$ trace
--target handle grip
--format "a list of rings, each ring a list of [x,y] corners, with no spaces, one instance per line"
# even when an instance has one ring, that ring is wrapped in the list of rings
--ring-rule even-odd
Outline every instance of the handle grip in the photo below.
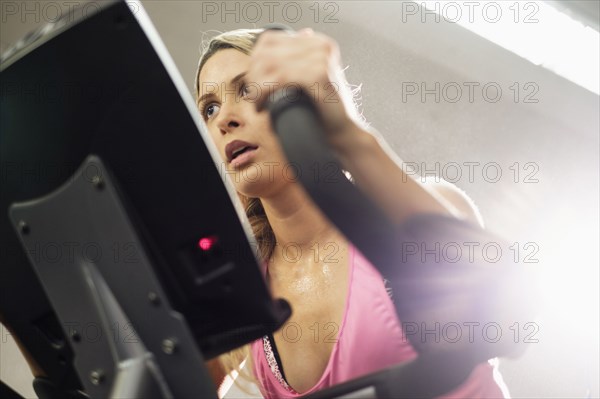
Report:
[[[345,175],[339,162],[326,140],[327,132],[319,112],[312,97],[300,88],[292,86],[275,91],[264,104],[264,108],[269,110],[272,125],[281,142],[284,151],[290,163],[298,169],[298,179],[316,204],[339,230],[381,271],[398,264],[399,254],[396,229],[380,208],[373,203],[360,189],[352,184]],[[291,28],[282,24],[269,24],[263,27],[267,30],[282,30],[292,32]]]

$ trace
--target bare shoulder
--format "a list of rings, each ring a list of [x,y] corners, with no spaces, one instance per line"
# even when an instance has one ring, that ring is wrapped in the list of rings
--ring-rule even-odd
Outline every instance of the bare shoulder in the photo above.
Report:
[[[445,200],[449,202],[453,206],[462,214],[464,218],[484,228],[484,223],[481,215],[475,203],[466,193],[466,192],[455,185],[439,177],[429,176],[425,178],[424,183],[429,189],[433,190]]]

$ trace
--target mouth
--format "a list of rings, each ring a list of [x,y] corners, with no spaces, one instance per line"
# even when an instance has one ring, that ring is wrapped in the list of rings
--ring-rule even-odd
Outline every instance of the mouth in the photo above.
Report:
[[[238,140],[234,140],[226,146],[225,150],[227,159],[228,162],[233,165],[239,165],[247,161],[254,153],[258,148],[258,146],[244,141]]]

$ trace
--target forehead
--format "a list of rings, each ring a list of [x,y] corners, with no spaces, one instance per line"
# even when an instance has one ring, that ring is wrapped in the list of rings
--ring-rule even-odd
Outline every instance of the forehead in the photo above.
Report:
[[[220,50],[207,60],[203,67],[199,76],[199,80],[200,84],[205,83],[215,83],[219,85],[225,82],[228,83],[233,77],[242,72],[247,70],[250,62],[250,57],[242,52],[235,49],[223,49],[225,50]]]

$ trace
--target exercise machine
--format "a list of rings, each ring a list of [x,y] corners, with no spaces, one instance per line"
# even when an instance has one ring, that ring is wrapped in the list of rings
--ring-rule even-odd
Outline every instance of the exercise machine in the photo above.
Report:
[[[270,297],[255,254],[257,247],[243,209],[216,150],[203,125],[188,90],[146,13],[138,2],[104,1],[75,11],[31,34],[3,55],[1,66],[0,164],[2,168],[0,227],[1,252],[0,313],[47,376],[35,379],[34,387],[40,398],[162,397],[166,398],[217,397],[203,362],[278,329],[292,313],[288,302]],[[428,309],[439,286],[417,291],[414,287],[431,275],[431,266],[397,267],[402,254],[397,243],[404,238],[435,240],[432,226],[446,230],[449,236],[459,232],[473,236],[482,233],[448,218],[423,216],[404,226],[394,226],[372,201],[343,176],[341,166],[332,180],[300,180],[316,203],[357,248],[408,297],[396,304],[401,318],[420,321],[436,317]],[[505,353],[509,347],[481,347],[461,352],[429,350],[426,342],[413,342],[424,349],[418,359],[315,393],[311,398],[354,397],[435,397],[461,384],[479,361]],[[289,159],[301,165],[340,165],[326,143],[317,111],[307,94],[280,92],[267,104],[276,131]],[[282,26],[267,26],[271,29],[287,29]]]

